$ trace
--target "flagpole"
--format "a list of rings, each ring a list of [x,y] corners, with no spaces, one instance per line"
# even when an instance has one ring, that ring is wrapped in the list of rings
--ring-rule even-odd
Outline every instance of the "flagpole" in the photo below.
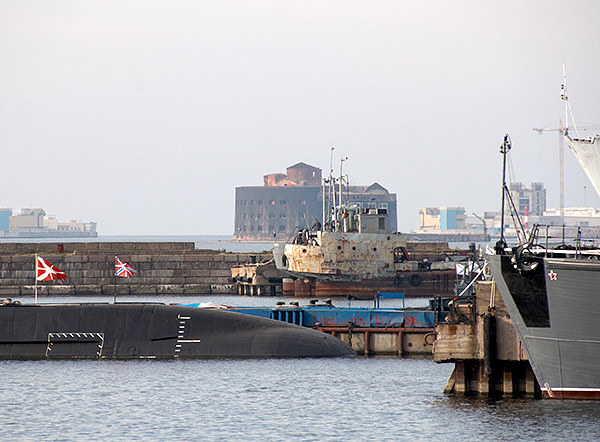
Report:
[[[116,280],[117,282],[116,269],[113,269],[114,285],[114,296],[113,303],[116,303],[117,301],[117,293],[116,291],[117,289]],[[116,260],[116,255],[115,257],[115,262]]]
[[[38,286],[37,272],[38,266],[38,255],[36,254],[34,255],[35,259],[35,276],[34,274],[35,280],[35,285],[34,294],[35,298],[34,303],[37,304]]]

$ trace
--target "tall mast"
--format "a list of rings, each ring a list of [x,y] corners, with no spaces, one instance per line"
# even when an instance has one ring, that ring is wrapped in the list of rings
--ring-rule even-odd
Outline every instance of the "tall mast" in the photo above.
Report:
[[[322,230],[324,230],[324,228],[326,221],[325,217],[326,203],[325,189],[325,185],[327,181],[327,178],[323,178],[322,181]]]
[[[339,180],[340,178],[339,189],[339,203],[341,206],[342,202],[342,190],[343,174],[342,170],[343,162],[346,160],[348,160],[348,157],[342,157],[340,160],[340,175]]]
[[[329,184],[329,189],[331,196],[330,203],[332,204],[332,208],[336,208],[335,187],[335,182],[333,176],[333,154],[334,148],[332,145],[331,150],[330,158],[329,179],[330,183]],[[330,220],[333,221],[332,215],[334,214],[330,213]],[[332,227],[331,225],[330,223],[330,227]]]
[[[503,143],[501,146],[500,151],[503,155],[503,163],[502,186],[502,192],[501,215],[501,235],[497,245],[498,248],[502,247],[502,249],[506,246],[506,242],[504,236],[504,222],[505,200],[505,194],[507,190],[506,181],[506,157],[511,148],[511,143],[510,138],[508,134],[505,134]]]
[[[578,132],[573,116],[571,107],[569,101],[567,91],[567,86],[566,67],[563,62],[563,83],[561,86],[561,98],[565,103],[565,123],[564,136],[568,135],[569,119],[572,122],[576,137],[579,137]]]

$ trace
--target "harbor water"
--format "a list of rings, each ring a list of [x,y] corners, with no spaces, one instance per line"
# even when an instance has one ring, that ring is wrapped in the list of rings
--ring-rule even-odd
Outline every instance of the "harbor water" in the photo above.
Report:
[[[3,441],[151,441],[370,441],[431,440],[456,441],[468,440],[521,441],[595,441],[600,440],[600,404],[594,402],[509,399],[498,400],[450,397],[441,393],[452,369],[451,365],[438,365],[427,359],[376,359],[356,358],[350,359],[115,361],[68,360],[64,361],[2,361],[0,367],[3,381],[0,387],[0,406],[4,412],[0,435]]]
[[[102,360],[0,361],[0,408],[3,412],[0,441],[222,441],[402,441],[458,441],[466,440],[521,441],[600,441],[600,403],[587,401],[556,401],[506,398],[498,399],[448,396],[442,393],[453,368],[453,364],[436,364],[429,358],[410,359],[357,357],[348,359],[170,360]],[[194,241],[199,248],[213,248],[231,251],[260,252],[264,245],[235,243],[223,238],[212,239],[179,237],[181,241]],[[231,305],[273,305],[281,298],[222,297],[206,296],[192,301]],[[192,302],[189,297],[126,297],[118,301]],[[112,297],[86,298],[43,298],[41,302],[113,302]],[[411,299],[406,302],[411,307],[426,306],[427,299]],[[160,239],[121,237],[120,241]],[[392,307],[397,300],[384,300],[386,307]],[[347,305],[345,300],[334,301],[334,305]],[[31,298],[23,297],[20,302],[34,302]],[[357,301],[357,305],[369,305],[369,301]]]
[[[453,364],[436,364],[431,359],[369,358],[359,357],[351,359],[168,360],[131,360],[125,361],[103,360],[0,361],[0,406],[4,417],[0,432],[1,441],[127,441],[131,440],[164,441],[333,441],[466,440],[559,440],[600,441],[600,403],[585,401],[557,401],[522,399],[493,399],[453,397],[442,393],[453,368]],[[234,305],[273,305],[281,298],[223,297],[205,296],[195,301]],[[70,298],[69,302],[113,302],[110,298]],[[144,300],[168,303],[189,300],[170,297],[158,297]],[[45,298],[43,302],[65,302],[64,298]],[[136,297],[127,297],[120,301],[142,301]],[[416,306],[427,301],[409,300]],[[25,296],[21,302],[34,302]]]

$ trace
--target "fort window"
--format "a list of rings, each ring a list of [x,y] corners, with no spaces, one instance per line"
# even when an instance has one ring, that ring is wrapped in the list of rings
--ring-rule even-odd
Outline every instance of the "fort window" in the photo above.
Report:
[[[263,231],[262,230],[262,226],[258,225],[260,226],[257,226],[257,232]]]
[[[282,232],[286,231],[285,230],[285,226],[280,225],[279,227],[279,231]]]
[[[285,200],[281,200],[280,203],[282,205],[286,204],[286,201]]]
[[[301,205],[306,205],[306,200],[300,200],[299,203]]]
[[[271,205],[275,205],[275,201],[273,200],[271,200],[270,203]]]
[[[254,200],[251,200],[250,203],[250,205],[254,205]]]
[[[254,231],[254,227],[252,224],[250,227],[250,231],[253,232]]]
[[[258,205],[262,205],[262,200],[258,200]]]
[[[281,213],[280,216],[280,218],[286,218],[286,214],[285,213]]]

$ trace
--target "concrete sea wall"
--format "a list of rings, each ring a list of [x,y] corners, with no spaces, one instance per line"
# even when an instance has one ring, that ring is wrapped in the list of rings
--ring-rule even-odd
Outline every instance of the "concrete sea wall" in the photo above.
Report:
[[[13,297],[33,294],[35,281],[35,257],[36,253],[66,273],[66,281],[46,281],[38,283],[38,295],[74,295],[78,296],[114,294],[116,286],[117,294],[148,295],[170,294],[181,295],[238,294],[231,277],[231,267],[257,259],[257,254],[245,253],[226,253],[214,250],[195,249],[194,242],[71,242],[67,243],[0,243],[0,297]],[[138,271],[132,278],[114,278],[114,261],[115,255]]]

